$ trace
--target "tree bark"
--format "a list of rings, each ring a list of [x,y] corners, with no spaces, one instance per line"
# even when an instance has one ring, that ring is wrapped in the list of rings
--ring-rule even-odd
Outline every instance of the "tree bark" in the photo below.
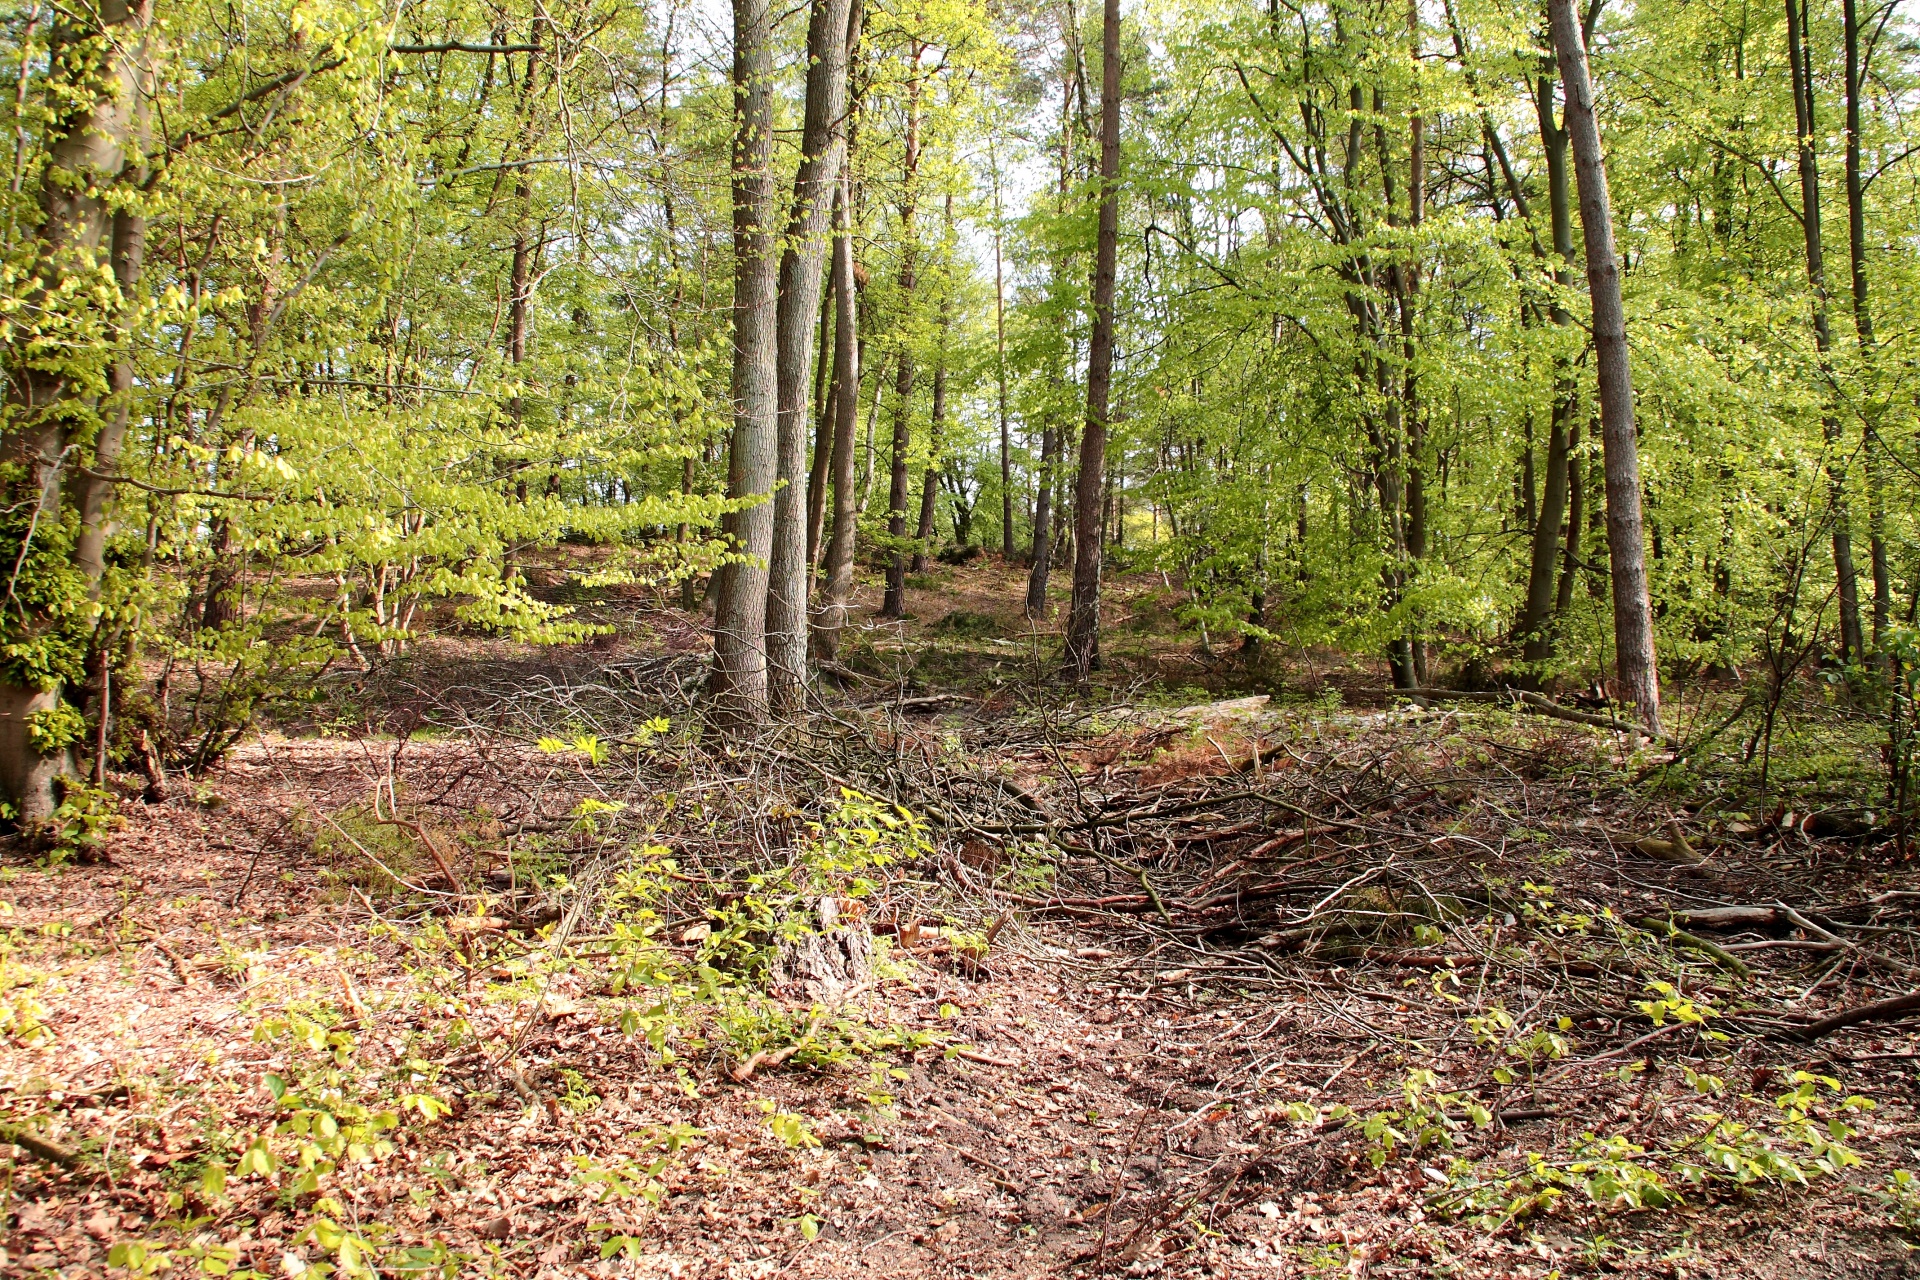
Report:
[[[1101,195],[1092,286],[1093,323],[1088,352],[1087,412],[1080,443],[1078,479],[1075,494],[1075,563],[1072,600],[1066,644],[1065,675],[1082,684],[1099,665],[1099,617],[1103,551],[1101,522],[1114,350],[1114,299],[1117,268],[1121,89],[1119,0],[1105,0],[1103,12],[1100,180]]]
[[[852,0],[813,0],[808,33],[808,68],[800,163],[796,173],[778,285],[777,324],[778,461],[766,617],[769,705],[776,714],[793,714],[805,700],[808,641],[807,451],[810,402],[811,345],[819,314],[823,259],[833,194],[844,159],[849,42],[859,25],[851,21]]]
[[[731,160],[734,260],[732,401],[734,420],[729,453],[728,496],[750,504],[731,514],[724,524],[734,558],[721,568],[714,631],[714,661],[709,680],[714,722],[724,736],[750,735],[765,719],[768,696],[766,637],[768,563],[773,541],[773,505],[768,501],[778,473],[777,340],[778,260],[775,243],[775,184],[772,166],[773,103],[771,42],[773,18],[770,0],[734,0],[733,96],[735,125]]]
[[[1659,685],[1644,553],[1644,537],[1633,397],[1618,264],[1612,227],[1610,199],[1582,30],[1572,0],[1550,0],[1551,27],[1565,93],[1565,122],[1574,159],[1586,253],[1601,416],[1617,670],[1620,692],[1650,731],[1659,733]]]

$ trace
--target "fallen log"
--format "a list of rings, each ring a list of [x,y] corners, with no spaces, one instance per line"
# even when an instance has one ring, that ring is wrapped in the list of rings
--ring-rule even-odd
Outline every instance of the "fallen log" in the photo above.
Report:
[[[1812,1041],[1838,1030],[1861,1023],[1881,1020],[1920,1009],[1920,990],[1841,1011],[1788,1033],[1794,1038],[1805,1041]]]
[[[1781,917],[1777,909],[1767,906],[1749,906],[1737,905],[1712,908],[1693,908],[1673,910],[1671,915],[1676,922],[1693,928],[1726,929],[1766,927],[1778,923]]]

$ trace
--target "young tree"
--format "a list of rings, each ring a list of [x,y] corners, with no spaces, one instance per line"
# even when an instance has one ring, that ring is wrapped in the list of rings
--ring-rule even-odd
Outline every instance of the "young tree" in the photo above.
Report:
[[[851,236],[850,175],[835,192],[832,282],[835,308],[835,340],[832,402],[835,416],[832,455],[833,516],[830,539],[825,556],[823,605],[813,631],[814,651],[821,660],[835,659],[854,587],[855,542],[858,534],[860,496],[855,478],[856,431],[858,426],[860,378],[857,286]]]
[[[1586,254],[1602,431],[1616,662],[1621,695],[1636,708],[1643,725],[1659,731],[1659,687],[1644,550],[1640,472],[1634,418],[1634,402],[1610,199],[1583,32],[1572,0],[1549,0],[1550,23],[1565,95],[1565,123],[1574,160]]]
[[[1873,383],[1875,340],[1866,267],[1865,192],[1861,153],[1862,101],[1867,64],[1862,54],[1857,0],[1842,0],[1846,106],[1845,182],[1848,216],[1851,305],[1863,369],[1869,379],[1862,396],[1866,406],[1864,454],[1869,490],[1869,533],[1871,570],[1874,592],[1872,612],[1872,644],[1875,654],[1884,654],[1891,611],[1891,574],[1887,551],[1885,499],[1881,457],[1879,390]]]
[[[900,266],[898,279],[900,336],[893,416],[886,533],[891,543],[881,618],[903,619],[906,611],[905,594],[909,558],[905,550],[909,493],[909,451],[917,371],[911,331],[917,287],[918,249],[916,219],[922,146],[920,114],[923,82],[920,65],[926,49],[917,37],[909,44],[903,143],[903,168],[899,201]]]
[[[995,307],[995,355],[996,399],[999,434],[999,466],[1001,493],[1001,536],[1003,561],[1011,565],[1014,557],[1014,517],[1011,436],[1008,411],[1008,371],[1006,355],[1004,259],[1004,224],[1001,197],[1001,176],[998,156],[990,134],[988,160],[992,193]]]
[[[1117,269],[1121,80],[1118,0],[1104,0],[1102,86],[1100,117],[1100,176],[1101,194],[1092,291],[1093,326],[1088,351],[1087,415],[1081,438],[1075,500],[1075,567],[1071,610],[1066,643],[1066,670],[1070,678],[1083,683],[1099,664],[1099,615],[1102,568],[1101,512],[1107,448],[1110,392],[1114,353],[1114,298]]]
[[[1826,280],[1817,152],[1815,148],[1816,118],[1807,14],[1799,0],[1785,0],[1791,87],[1795,105],[1797,167],[1802,196],[1800,215],[1817,359],[1823,385],[1830,388],[1834,382]],[[1840,657],[1843,662],[1864,657],[1856,571],[1853,560],[1845,460],[1830,456],[1827,461],[1832,550],[1840,615]],[[1828,392],[1823,417],[1823,433],[1830,452],[1839,452],[1840,423]]]

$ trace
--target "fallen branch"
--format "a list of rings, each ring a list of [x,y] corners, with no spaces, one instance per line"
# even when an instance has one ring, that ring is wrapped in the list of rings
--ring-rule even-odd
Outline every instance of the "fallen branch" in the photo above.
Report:
[[[0,1122],[0,1141],[13,1144],[42,1160],[65,1167],[70,1167],[78,1163],[78,1154],[55,1143],[24,1126]]]
[[[1662,920],[1649,916],[1639,922],[1641,927],[1663,937],[1674,945],[1687,947],[1709,955],[1743,978],[1751,978],[1751,969],[1721,946],[1681,930],[1670,920]]]
[[[1787,1033],[1793,1038],[1805,1041],[1812,1041],[1838,1030],[1861,1023],[1881,1020],[1920,1009],[1920,990],[1845,1010]]]
[[[974,1049],[964,1046],[957,1046],[947,1050],[950,1055],[970,1062],[1006,1068],[1018,1068],[1021,1064],[1017,1062],[996,1058]]]
[[[1761,906],[1728,906],[1715,908],[1672,910],[1671,915],[1676,922],[1697,928],[1724,929],[1770,926],[1780,918],[1776,908]]]
[[[149,941],[169,959],[183,986],[192,987],[196,985],[195,973],[191,964],[157,935],[149,933]]]

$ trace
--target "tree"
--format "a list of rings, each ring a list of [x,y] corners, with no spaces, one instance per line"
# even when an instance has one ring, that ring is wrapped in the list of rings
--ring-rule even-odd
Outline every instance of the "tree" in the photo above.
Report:
[[[1645,561],[1640,474],[1619,267],[1613,236],[1611,204],[1583,33],[1571,0],[1550,0],[1550,23],[1565,92],[1565,123],[1574,160],[1586,254],[1602,430],[1616,661],[1620,692],[1650,730],[1659,731],[1659,689]]]
[[[920,63],[927,49],[917,35],[909,40],[902,169],[899,202],[900,262],[898,280],[900,332],[893,412],[886,532],[890,543],[885,595],[879,616],[890,619],[904,619],[906,610],[908,469],[917,369],[911,337],[919,264],[916,219],[921,159],[921,109],[924,86]]]
[[[1822,384],[1830,385],[1834,382],[1815,131],[1816,125],[1810,42],[1804,6],[1797,0],[1785,0],[1791,87],[1795,106],[1797,170],[1801,189],[1800,221],[1803,234],[1806,273],[1811,299],[1811,318]],[[1842,661],[1859,660],[1864,654],[1856,575],[1853,560],[1845,461],[1828,458],[1831,541],[1840,614],[1840,656]],[[1823,413],[1823,434],[1831,451],[1840,449],[1840,423],[1830,402]]]
[[[775,495],[766,620],[771,706],[776,713],[792,714],[804,698],[809,637],[808,613],[807,448],[811,401],[808,394],[828,221],[846,150],[846,108],[849,60],[860,23],[853,0],[814,0],[807,37],[808,68],[801,157],[794,181],[778,287],[778,490]]]
[[[733,421],[727,495],[739,505],[727,523],[735,554],[723,568],[714,628],[714,659],[709,686],[717,726],[731,735],[749,732],[763,720],[768,702],[767,635],[768,563],[773,545],[774,509],[768,501],[777,478],[778,446],[777,345],[778,269],[775,234],[775,176],[773,170],[772,10],[768,0],[734,0],[733,92],[735,105],[732,174],[734,245]]]
[[[859,494],[855,480],[856,431],[858,427],[860,374],[858,324],[859,310],[850,224],[850,174],[835,193],[832,282],[835,309],[833,390],[834,426],[831,472],[834,498],[831,536],[826,553],[823,605],[813,631],[814,652],[823,660],[835,659],[854,587],[855,549],[859,519]]]
[[[107,492],[98,478],[117,460],[132,372],[112,354],[139,281],[145,235],[136,195],[122,180],[145,174],[137,128],[145,116],[145,60],[151,5],[108,0],[94,9],[60,12],[49,47],[48,105],[52,114],[27,293],[36,319],[18,328],[9,351],[4,433],[0,433],[0,481],[8,493],[1,541],[13,566],[3,622],[7,660],[0,670],[0,789],[16,819],[34,823],[50,818],[59,801],[59,778],[72,772],[71,744],[79,737],[76,714],[62,696],[66,686],[82,678],[95,615],[91,604],[101,573]]]
[[[1093,326],[1089,344],[1086,418],[1081,437],[1075,500],[1075,565],[1072,602],[1066,644],[1066,664],[1069,677],[1083,683],[1099,664],[1099,616],[1103,550],[1101,528],[1114,348],[1114,301],[1118,244],[1121,80],[1118,0],[1105,0],[1102,29],[1102,88],[1100,118],[1100,204],[1092,294]]]

